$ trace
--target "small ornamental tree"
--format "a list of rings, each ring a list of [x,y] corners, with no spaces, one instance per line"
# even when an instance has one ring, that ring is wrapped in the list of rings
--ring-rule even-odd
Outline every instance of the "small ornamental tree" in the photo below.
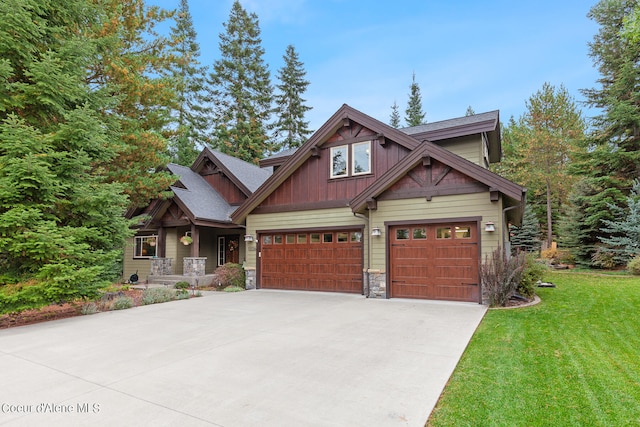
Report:
[[[606,245],[600,248],[604,252],[612,253],[617,264],[626,264],[634,257],[640,255],[640,180],[635,179],[631,193],[627,198],[627,207],[623,208],[612,204],[609,206],[611,210],[616,215],[616,220],[603,220],[602,232],[608,235],[608,237],[599,237],[600,241]]]

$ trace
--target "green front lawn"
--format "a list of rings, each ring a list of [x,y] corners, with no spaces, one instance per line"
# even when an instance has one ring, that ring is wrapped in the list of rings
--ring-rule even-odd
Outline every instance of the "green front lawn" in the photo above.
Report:
[[[547,274],[544,279],[555,283],[557,288],[538,288],[542,303],[532,307],[509,310],[490,310],[476,332],[428,422],[427,426],[640,426],[640,278],[564,272]]]

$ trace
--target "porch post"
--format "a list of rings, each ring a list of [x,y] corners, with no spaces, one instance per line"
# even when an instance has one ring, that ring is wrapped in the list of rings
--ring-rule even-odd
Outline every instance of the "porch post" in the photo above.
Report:
[[[193,240],[191,247],[191,257],[199,257],[199,229],[195,224],[191,224],[191,236]]]
[[[157,251],[156,256],[160,258],[161,258],[165,257],[166,253],[166,231],[164,227],[159,225],[158,229],[157,246]]]

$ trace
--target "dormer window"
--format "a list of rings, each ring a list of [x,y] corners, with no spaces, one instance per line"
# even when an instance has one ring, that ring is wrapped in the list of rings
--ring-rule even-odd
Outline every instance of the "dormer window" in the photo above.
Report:
[[[330,177],[335,178],[362,175],[371,173],[371,141],[350,144],[330,148],[331,157],[330,168]]]

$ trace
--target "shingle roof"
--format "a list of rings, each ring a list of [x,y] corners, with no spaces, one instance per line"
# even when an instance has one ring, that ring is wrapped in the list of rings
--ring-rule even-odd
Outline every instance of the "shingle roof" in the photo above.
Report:
[[[230,222],[230,216],[237,207],[229,205],[204,179],[204,178],[187,167],[182,166],[175,164],[169,164],[168,169],[179,178],[179,182],[186,188],[181,188],[177,185],[171,187],[175,198],[192,214],[194,219],[221,222]]]
[[[440,121],[412,127],[398,129],[407,134],[412,135],[437,131],[445,129],[453,128],[489,122],[497,123],[499,119],[499,111],[498,110],[461,117]]]
[[[229,171],[232,174],[252,193],[272,175],[270,170],[263,169],[253,164],[249,163],[237,158],[223,153],[216,150],[210,150],[211,152]]]

